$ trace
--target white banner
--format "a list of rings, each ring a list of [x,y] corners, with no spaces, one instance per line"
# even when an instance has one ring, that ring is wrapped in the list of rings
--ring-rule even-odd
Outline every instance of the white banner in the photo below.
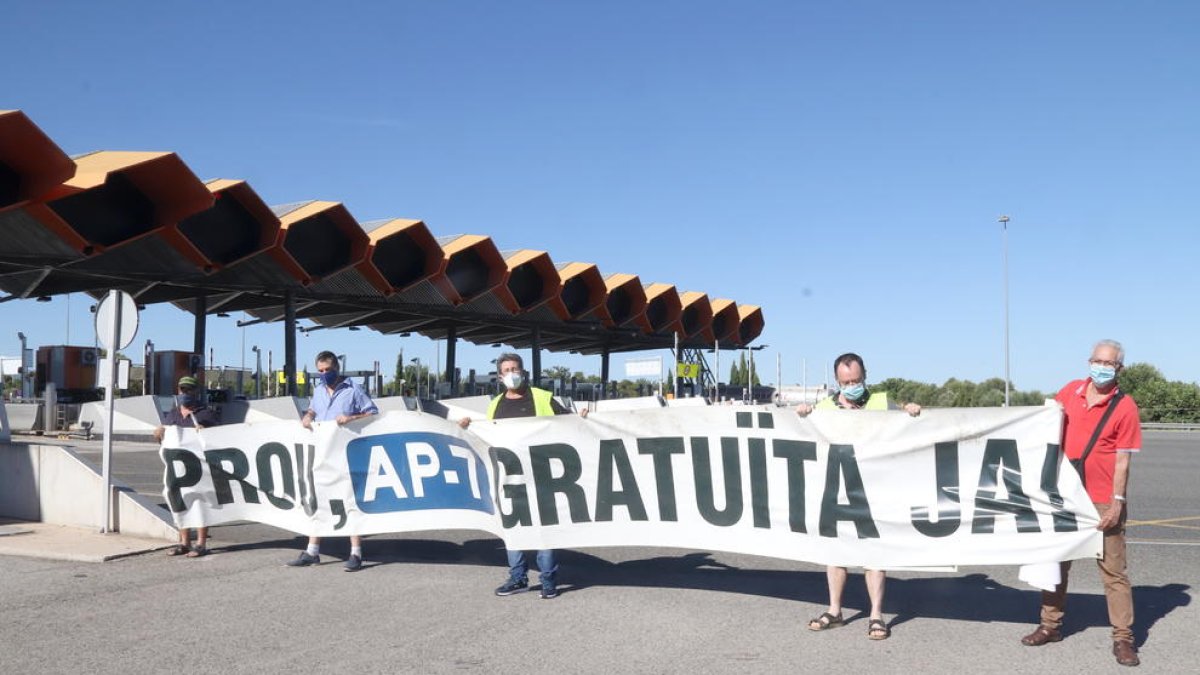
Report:
[[[341,428],[327,422],[308,432],[295,421],[171,431],[163,446],[165,496],[181,527],[251,519],[300,533],[325,536],[444,529],[475,529],[493,533],[514,549],[631,545],[731,551],[819,563],[882,568],[896,567],[1039,563],[1098,556],[1102,547],[1097,515],[1074,472],[1058,453],[1061,413],[1057,406],[926,410],[917,419],[900,412],[821,410],[801,419],[788,409],[719,407],[594,412],[586,419],[570,416],[473,422],[468,432],[445,419],[418,412],[390,412],[370,422]]]

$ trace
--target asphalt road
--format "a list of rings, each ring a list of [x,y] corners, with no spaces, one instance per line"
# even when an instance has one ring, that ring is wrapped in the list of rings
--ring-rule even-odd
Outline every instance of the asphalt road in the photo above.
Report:
[[[0,557],[0,672],[107,673],[214,672],[575,672],[698,673],[810,671],[976,673],[1090,673],[1123,671],[1112,660],[1102,587],[1089,563],[1076,563],[1064,642],[1037,648],[1023,647],[1018,639],[1036,624],[1039,595],[1007,567],[964,568],[956,575],[897,573],[889,579],[885,606],[894,634],[887,642],[867,641],[865,617],[853,611],[867,606],[861,575],[852,575],[846,597],[848,626],[820,634],[804,630],[804,621],[824,610],[826,591],[823,569],[815,565],[734,554],[646,548],[609,548],[561,553],[563,595],[545,602],[534,592],[500,599],[491,593],[506,573],[501,542],[478,532],[434,532],[370,537],[366,543],[367,568],[357,574],[343,574],[339,559],[347,552],[346,539],[329,540],[325,565],[301,570],[282,566],[302,548],[302,537],[255,523],[213,527],[215,554],[191,561],[151,553],[100,565]],[[1131,491],[1130,556],[1143,672],[1200,672],[1195,593],[1200,583],[1200,472],[1200,433],[1147,432],[1144,452],[1134,460]],[[158,496],[162,473],[153,446],[121,443],[113,463],[116,477],[141,492]]]

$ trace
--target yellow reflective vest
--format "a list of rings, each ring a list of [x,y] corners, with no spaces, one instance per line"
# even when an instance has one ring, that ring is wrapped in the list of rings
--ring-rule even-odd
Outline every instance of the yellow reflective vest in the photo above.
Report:
[[[866,403],[861,409],[868,410],[890,410],[886,392],[872,392],[869,397]],[[835,394],[819,401],[815,406],[815,409],[834,409],[838,407],[836,402],[838,395]]]
[[[552,396],[552,392],[530,386],[529,391],[534,403],[535,416],[552,416],[555,414],[551,404]],[[495,414],[501,400],[506,394],[502,393],[492,399],[488,407],[487,416],[488,419],[495,419]]]

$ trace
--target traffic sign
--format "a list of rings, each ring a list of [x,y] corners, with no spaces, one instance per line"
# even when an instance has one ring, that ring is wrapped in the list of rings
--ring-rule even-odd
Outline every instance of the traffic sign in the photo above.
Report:
[[[102,299],[96,309],[95,327],[99,343],[111,352],[125,348],[132,342],[137,333],[139,321],[136,303],[130,294],[114,290]],[[118,344],[111,344],[115,336]]]

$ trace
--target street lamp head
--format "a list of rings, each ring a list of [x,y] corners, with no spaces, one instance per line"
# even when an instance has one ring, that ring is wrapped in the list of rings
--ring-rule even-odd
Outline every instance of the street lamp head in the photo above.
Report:
[[[1002,224],[1006,225],[1010,220],[1009,216],[1005,215],[1003,215],[999,217],[998,221]]]

